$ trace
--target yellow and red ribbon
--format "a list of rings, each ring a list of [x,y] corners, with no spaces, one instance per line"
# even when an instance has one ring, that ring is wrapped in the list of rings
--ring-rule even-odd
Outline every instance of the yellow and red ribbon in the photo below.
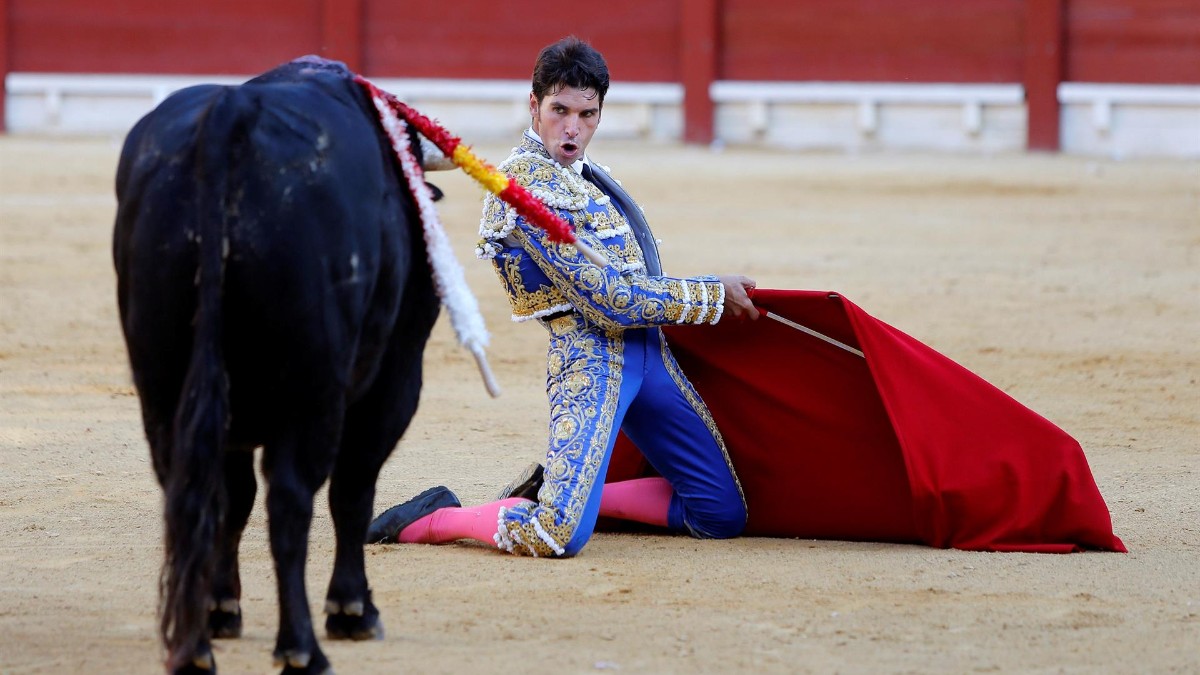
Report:
[[[596,254],[577,240],[571,226],[522,186],[473,153],[469,147],[439,124],[408,106],[393,95],[378,88],[362,76],[356,76],[355,81],[368,90],[371,96],[381,98],[403,119],[437,147],[449,159],[493,194],[516,209],[518,213],[528,221],[547,232],[551,240],[562,243],[575,244],[589,259]]]

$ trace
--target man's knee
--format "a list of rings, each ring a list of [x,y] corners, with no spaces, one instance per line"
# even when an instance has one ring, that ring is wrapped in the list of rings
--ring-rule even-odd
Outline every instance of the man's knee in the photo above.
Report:
[[[689,513],[685,521],[685,525],[693,537],[704,539],[727,539],[740,535],[745,528],[747,517],[747,513],[743,503],[739,500],[717,509],[707,509],[702,512]]]
[[[562,520],[567,527],[569,534],[565,536],[566,542],[555,557],[564,558],[574,557],[581,551],[591,538],[594,532],[596,523],[596,514],[586,510],[581,516],[573,517],[563,515]]]
[[[590,532],[587,536],[577,537],[573,537],[566,545],[562,553],[554,556],[558,558],[570,558],[575,556],[580,553],[590,538]]]

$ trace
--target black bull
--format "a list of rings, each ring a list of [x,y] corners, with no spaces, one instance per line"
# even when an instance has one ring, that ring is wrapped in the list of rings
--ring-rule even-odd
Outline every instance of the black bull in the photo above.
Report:
[[[126,139],[118,170],[114,252],[121,319],[156,476],[165,491],[165,558],[161,582],[161,629],[171,671],[213,668],[209,637],[236,637],[241,629],[238,546],[257,491],[252,452],[261,446],[271,551],[275,562],[280,610],[275,656],[287,672],[323,672],[329,665],[314,636],[303,576],[315,493],[328,477],[330,509],[336,533],[336,559],[326,598],[328,637],[366,639],[383,634],[364,571],[364,538],[372,513],[377,475],[416,411],[421,383],[423,350],[438,311],[417,210],[370,101],[341,64],[308,58],[282,66],[238,87],[198,86],[177,92],[137,123]]]

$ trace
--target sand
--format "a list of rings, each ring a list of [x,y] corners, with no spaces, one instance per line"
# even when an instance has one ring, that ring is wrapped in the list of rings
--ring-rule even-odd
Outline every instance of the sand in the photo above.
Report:
[[[834,290],[970,368],[1080,439],[1128,554],[990,554],[876,543],[746,538],[715,542],[676,536],[599,534],[575,560],[516,559],[475,545],[371,547],[367,569],[388,633],[383,642],[321,642],[341,673],[588,672],[1200,672],[1200,164],[1169,161],[1113,161],[1055,156],[820,155],[636,145],[598,140],[591,149],[643,203],[662,243],[663,262],[672,274],[744,272],[764,287]],[[152,474],[117,320],[110,249],[117,140],[0,137],[0,629],[0,673],[159,673],[162,656],[156,637],[156,584],[161,555],[161,495]],[[483,501],[542,450],[547,414],[542,387],[545,335],[537,325],[512,324],[492,271],[472,257],[481,191],[460,174],[434,177],[446,193],[442,214],[492,332],[491,360],[505,392],[492,401],[442,318],[428,350],[421,410],[380,477],[377,507],[387,507],[433,484],[449,485],[469,504]],[[245,636],[216,644],[217,663],[225,673],[270,672],[277,614],[261,492],[243,547]],[[332,558],[332,530],[322,491],[310,540],[308,587],[318,621]],[[478,149],[497,162],[508,148],[496,145]]]

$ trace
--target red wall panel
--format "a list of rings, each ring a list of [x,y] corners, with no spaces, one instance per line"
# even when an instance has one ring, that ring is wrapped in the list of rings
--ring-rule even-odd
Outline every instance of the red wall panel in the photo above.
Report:
[[[165,2],[161,0],[9,0],[10,24],[10,70],[33,72],[96,72],[241,74],[256,73],[296,56],[320,50],[320,0],[199,0],[191,2]]]
[[[718,73],[719,79],[801,81],[1021,82],[1023,75],[1023,23],[1024,0],[808,0],[804,1],[726,0],[722,3],[723,19],[721,58]]]
[[[1070,0],[1067,4],[1066,79],[1071,81],[1114,83],[1200,84],[1200,0]]]
[[[600,9],[477,0],[352,0],[352,17],[341,0],[6,0],[8,71],[251,74],[303,53],[320,53],[328,39],[331,57],[360,62],[362,70],[371,76],[526,79],[539,48],[568,33],[587,39],[605,53],[616,81],[682,81],[682,0],[607,0]],[[1023,80],[1026,0],[719,0],[717,79],[954,82],[1019,82]],[[1067,0],[1065,79],[1074,81],[1200,84],[1200,0]]]
[[[9,0],[0,0],[0,133],[7,131],[7,124],[5,112],[7,105],[6,98],[7,94],[5,81],[10,68],[9,56],[10,50],[9,42],[11,34],[9,24]]]
[[[365,73],[373,76],[526,79],[531,76],[533,64],[540,48],[571,33],[589,42],[604,54],[615,81],[677,81],[682,77],[679,65],[679,2],[688,0],[607,0],[596,5],[499,2],[492,0],[415,0],[403,3],[392,0],[367,0]]]

